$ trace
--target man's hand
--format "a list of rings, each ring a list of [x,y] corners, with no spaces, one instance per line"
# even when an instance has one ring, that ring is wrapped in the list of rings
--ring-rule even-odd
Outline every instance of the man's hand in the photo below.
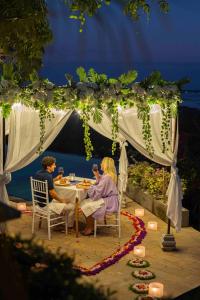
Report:
[[[62,175],[58,175],[52,180],[56,181],[60,180],[63,176]]]

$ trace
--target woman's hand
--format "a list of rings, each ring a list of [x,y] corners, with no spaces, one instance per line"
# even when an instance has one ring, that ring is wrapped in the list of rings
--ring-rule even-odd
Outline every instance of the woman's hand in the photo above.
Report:
[[[97,181],[100,177],[99,171],[97,170],[93,170],[93,173],[96,178]]]

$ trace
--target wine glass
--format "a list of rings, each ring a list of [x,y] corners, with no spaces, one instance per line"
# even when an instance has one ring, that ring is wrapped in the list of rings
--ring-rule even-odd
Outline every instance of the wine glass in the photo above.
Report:
[[[64,174],[64,168],[63,167],[59,167],[58,170],[58,174],[63,176]]]
[[[97,164],[93,164],[92,169],[92,171],[98,171],[98,165]]]
[[[76,180],[75,179],[75,173],[69,173],[69,179],[72,181]]]

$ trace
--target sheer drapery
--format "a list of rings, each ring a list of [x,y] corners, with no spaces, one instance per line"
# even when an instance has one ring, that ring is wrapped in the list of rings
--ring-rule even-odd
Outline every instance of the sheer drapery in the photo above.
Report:
[[[178,143],[178,127],[176,121],[173,117],[171,120],[169,137],[171,146],[169,148],[164,154],[162,151],[162,142],[160,133],[162,124],[162,114],[161,109],[159,105],[155,105],[151,107],[150,116],[150,121],[152,136],[152,144],[154,149],[154,153],[153,157],[150,157],[145,147],[142,131],[142,121],[138,119],[137,114],[137,108],[133,108],[121,111],[119,118],[119,130],[122,135],[126,138],[128,142],[138,150],[142,154],[155,162],[165,166],[171,166],[171,176],[170,181],[167,192],[168,198],[167,216],[171,220],[175,227],[178,232],[181,228],[181,221],[182,213],[181,215],[182,201],[182,192],[180,180],[176,166]]]
[[[37,111],[22,105],[15,105],[12,109],[10,117],[9,132],[8,145],[8,149],[4,172],[1,168],[1,173],[8,174],[14,171],[21,169],[29,164],[39,156],[39,154],[37,151],[40,144],[40,124],[39,111]],[[43,147],[42,151],[45,151],[55,138],[63,127],[67,121],[70,116],[72,111],[70,110],[64,112],[60,111],[53,110],[54,117],[50,120],[45,120],[45,133]],[[8,199],[5,187],[5,182],[0,182],[0,196],[3,202],[8,202]]]
[[[125,142],[127,141],[121,141],[120,144],[120,149],[121,149],[120,153],[120,157],[119,162],[120,160],[119,169],[119,174],[120,174],[118,182],[118,187],[121,192],[121,193],[126,191],[127,184],[128,178],[128,173],[127,175],[128,167],[128,161],[127,157],[126,146],[128,146],[129,145]]]
[[[119,132],[118,136],[117,141],[120,145],[120,150],[119,168],[119,172],[118,181],[119,187],[118,187],[121,192],[126,190],[127,180],[127,175],[128,161],[125,147],[127,144],[125,139]],[[101,123],[97,124],[92,120],[92,117],[89,121],[89,126],[91,127],[98,132],[108,138],[112,140],[112,122],[107,113],[106,112],[102,112],[102,119]]]

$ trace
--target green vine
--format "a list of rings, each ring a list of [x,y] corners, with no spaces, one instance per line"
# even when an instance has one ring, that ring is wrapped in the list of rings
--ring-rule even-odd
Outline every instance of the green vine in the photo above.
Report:
[[[46,120],[51,120],[54,116],[54,115],[51,111],[49,107],[44,105],[43,103],[39,103],[39,110],[40,126],[40,144],[38,150],[39,155],[41,153],[43,149],[44,139],[46,131],[45,128],[45,124]]]
[[[79,31],[82,32],[86,21],[86,17],[92,17],[97,14],[97,13],[103,5],[104,4],[110,6],[112,4],[111,0],[84,0],[86,1],[78,0],[64,0],[64,2],[69,9],[70,13],[69,19],[73,19],[78,20],[80,23],[80,27]],[[149,19],[150,12],[152,8],[153,1],[141,0],[126,0],[124,1],[123,2],[122,9],[124,10],[125,14],[130,16],[134,21],[139,21],[140,17],[139,13],[142,9]],[[167,0],[157,0],[160,10],[163,13],[167,13],[169,10],[169,5]]]
[[[90,128],[88,124],[89,116],[89,112],[88,114],[87,109],[83,109],[81,114],[80,117],[83,122],[84,136],[84,141],[86,156],[86,160],[89,160],[92,156],[93,146],[90,137]]]
[[[150,121],[150,108],[148,105],[144,106],[137,105],[138,113],[138,118],[142,120],[142,130],[143,138],[145,143],[146,149],[151,158],[152,157],[154,152],[154,149],[152,145],[152,137]]]
[[[8,103],[2,103],[1,107],[2,113],[3,118],[5,118],[9,117],[11,110],[12,109],[10,104]]]
[[[108,78],[106,74],[99,74],[92,68],[87,72],[81,66],[76,70],[79,77],[79,82],[76,82],[70,74],[66,74],[67,84],[62,86],[56,86],[48,80],[39,79],[37,75],[33,74],[31,83],[22,87],[17,84],[15,77],[12,73],[15,70],[9,66],[9,68],[2,68],[7,71],[7,77],[3,73],[0,79],[0,106],[2,110],[3,116],[8,117],[13,103],[19,102],[24,105],[39,111],[40,123],[40,146],[38,150],[41,153],[45,134],[45,122],[47,119],[51,120],[53,116],[52,112],[52,108],[59,110],[79,110],[81,118],[83,122],[84,136],[84,141],[87,159],[91,158],[93,148],[90,136],[90,130],[88,122],[91,117],[95,123],[100,123],[102,119],[102,112],[105,111],[111,119],[112,123],[112,139],[113,139],[112,152],[113,156],[116,149],[116,143],[119,129],[118,126],[118,121],[121,109],[127,109],[136,106],[138,111],[138,117],[142,122],[142,133],[146,149],[151,157],[154,152],[152,145],[152,137],[150,121],[150,110],[152,105],[156,104],[160,105],[162,114],[161,135],[163,152],[167,151],[170,143],[170,136],[169,136],[171,117],[176,117],[178,104],[181,102],[179,87],[187,81],[184,79],[177,82],[168,82],[164,80],[159,72],[154,72],[148,77],[139,83],[133,83],[137,77],[137,72],[133,70],[121,75],[117,78]]]
[[[111,111],[112,128],[112,155],[114,155],[116,150],[116,146],[118,134],[119,129],[118,126],[118,116],[119,118],[118,107],[116,103],[115,103],[112,108]]]
[[[161,133],[162,151],[164,154],[167,150],[168,151],[170,145],[170,141],[169,136],[170,130],[171,112],[171,107],[163,103],[161,104],[162,118]]]

